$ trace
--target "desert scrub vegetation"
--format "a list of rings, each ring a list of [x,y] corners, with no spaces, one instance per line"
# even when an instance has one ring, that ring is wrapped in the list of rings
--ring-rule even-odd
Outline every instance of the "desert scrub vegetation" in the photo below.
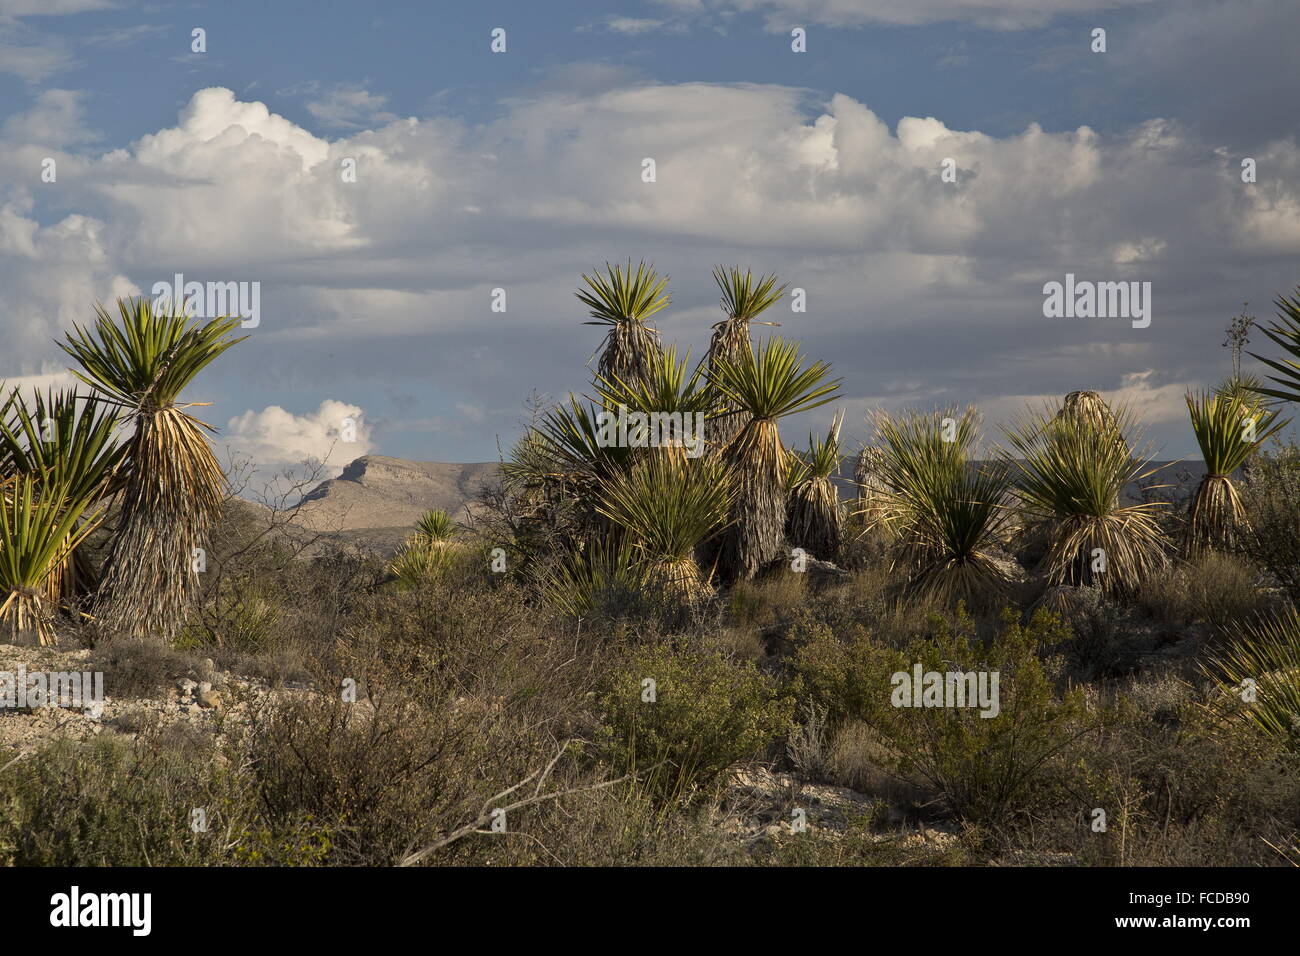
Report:
[[[199,325],[128,302],[68,340],[88,392],[6,393],[0,411],[0,621],[9,640],[87,646],[115,696],[147,705],[189,674],[222,671],[265,686],[229,711],[170,723],[147,708],[93,741],[60,734],[0,754],[0,862],[132,865],[574,865],[697,864],[966,865],[1015,863],[1284,865],[1300,831],[1296,594],[1300,568],[1296,449],[1279,441],[1285,396],[1238,368],[1217,391],[1189,398],[1190,432],[1206,456],[1206,478],[1186,493],[1133,501],[1132,487],[1162,482],[1133,411],[1078,390],[984,435],[977,409],[873,411],[868,446],[846,449],[842,411],[793,452],[781,432],[785,420],[835,402],[839,380],[792,340],[749,338],[784,292],[776,276],[718,267],[723,312],[708,353],[695,363],[648,323],[671,304],[666,277],[630,260],[585,277],[578,297],[603,332],[588,392],[537,404],[501,467],[502,481],[464,514],[426,513],[395,556],[374,554],[295,527],[289,503],[312,481],[308,471],[250,507],[238,474],[213,474],[204,427],[180,400],[196,372],[236,343],[228,321]],[[971,675],[976,706],[912,697],[899,692],[914,675]],[[834,797],[841,790],[854,811],[799,833],[782,829],[801,801]],[[1299,313],[1283,309],[1272,340],[1286,348]],[[205,810],[207,830],[191,829],[193,809]]]

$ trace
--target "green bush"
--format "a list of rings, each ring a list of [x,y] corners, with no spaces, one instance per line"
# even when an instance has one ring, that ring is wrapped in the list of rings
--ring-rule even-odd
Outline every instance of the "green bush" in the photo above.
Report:
[[[240,862],[262,862],[297,866],[311,862],[311,854],[294,850],[324,835],[257,828],[255,803],[245,781],[231,771],[208,740],[174,728],[167,732],[149,731],[136,742],[99,736],[86,743],[57,741],[25,757],[0,776],[0,865],[35,866],[171,866],[228,865]],[[194,810],[202,810],[206,829],[196,832]],[[248,855],[265,844],[255,859]]]
[[[1300,448],[1292,440],[1271,454],[1258,454],[1247,467],[1241,497],[1248,524],[1241,536],[1241,549],[1259,565],[1269,571],[1294,601],[1300,601],[1300,536],[1296,533],[1300,522]]]
[[[873,730],[882,745],[885,769],[930,787],[953,812],[975,823],[1005,823],[1030,804],[1035,784],[1059,759],[1078,733],[1083,700],[1077,691],[1056,695],[1062,664],[1050,651],[1071,638],[1070,632],[1055,617],[1039,612],[1027,626],[1008,608],[987,642],[977,636],[974,623],[960,610],[954,619],[934,618],[932,635],[915,639],[900,650],[882,647],[866,636],[845,644],[825,632],[802,646],[795,657],[796,685],[804,698],[829,709],[834,717],[860,720]],[[998,672],[1000,709],[996,716],[982,717],[978,707],[894,707],[892,675],[910,672],[918,662],[924,671]]]
[[[675,649],[661,643],[632,649],[610,679],[602,696],[602,710],[611,759],[621,772],[638,773],[658,800],[668,804],[696,796],[713,785],[732,764],[755,755],[791,729],[794,702],[780,694],[775,684],[752,664],[732,661],[714,653]],[[645,681],[654,681],[652,696]]]

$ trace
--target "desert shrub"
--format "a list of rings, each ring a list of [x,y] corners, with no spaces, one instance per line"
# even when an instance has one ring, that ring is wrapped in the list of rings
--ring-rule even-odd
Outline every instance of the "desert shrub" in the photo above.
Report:
[[[801,781],[820,781],[828,778],[828,734],[827,713],[824,707],[806,704],[802,710],[799,720],[786,741],[786,759]]]
[[[750,862],[745,846],[717,824],[711,805],[679,806],[668,813],[652,789],[631,781],[613,787],[573,794],[552,803],[538,804],[515,815],[514,827],[527,834],[527,839],[476,840],[477,853],[469,860],[497,865],[594,866],[738,866]]]
[[[801,627],[795,639],[795,652],[791,661],[793,689],[805,707],[813,707],[824,711],[833,725],[852,717],[874,722],[889,700],[889,678],[906,664],[903,653],[876,642],[865,628],[841,637],[824,624]]]
[[[978,708],[889,708],[876,728],[894,753],[898,773],[917,776],[935,790],[955,813],[974,823],[995,826],[1007,824],[1034,803],[1034,786],[1060,762],[1068,746],[1079,734],[1083,700],[1079,691],[1054,692],[1061,668],[1059,659],[1041,656],[1066,636],[1059,620],[1041,613],[1023,627],[1013,611],[1004,612],[1001,630],[983,646],[972,640],[970,625],[960,619],[954,627],[942,626],[932,640],[913,642],[906,654],[924,670],[998,673],[999,712],[985,718]]]
[[[1155,619],[1172,630],[1177,630],[1202,620],[1219,629],[1255,616],[1267,602],[1262,599],[1257,586],[1259,575],[1252,563],[1243,556],[1206,550],[1190,561],[1167,568],[1153,575],[1143,586],[1138,602]]]
[[[133,866],[206,865],[231,863],[254,812],[237,778],[219,765],[210,741],[174,730],[169,732],[149,731],[136,742],[100,736],[82,744],[61,739],[26,757],[0,777],[0,864],[24,866]],[[207,815],[208,832],[192,831],[192,810],[202,807]],[[282,857],[280,862],[302,862]]]
[[[1290,441],[1271,453],[1257,455],[1247,468],[1245,481],[1240,495],[1248,523],[1240,537],[1242,550],[1260,566],[1272,574],[1294,601],[1300,600],[1300,448]]]
[[[1280,863],[1264,840],[1280,844],[1300,826],[1300,779],[1274,748],[1265,746],[1240,726],[1220,722],[1200,691],[1185,681],[1166,676],[1132,680],[1099,706],[1091,731],[1071,749],[1078,772],[1062,802],[1074,812],[1055,813],[1056,833],[1051,823],[1038,827],[1036,836],[1070,849],[1081,862],[1114,865],[1255,865]],[[1105,831],[1092,830],[1093,809],[1102,808],[1108,817]],[[1030,837],[1028,831],[1014,835],[1018,840]]]
[[[611,762],[622,772],[639,774],[655,797],[666,804],[688,799],[707,791],[732,764],[755,755],[789,731],[793,715],[792,701],[780,693],[775,683],[752,664],[732,661],[715,654],[657,644],[631,648],[608,680],[600,701]],[[653,701],[644,683],[653,679]]]
[[[1056,645],[1071,677],[1086,682],[1129,674],[1139,667],[1144,653],[1152,651],[1155,645],[1154,640],[1136,620],[1131,608],[1108,597],[1101,589],[1092,587],[1050,589],[1044,596],[1039,608],[1057,616],[1068,626],[1071,636]]]
[[[764,627],[778,624],[789,619],[793,611],[808,604],[810,596],[806,575],[784,570],[755,580],[738,582],[729,592],[729,611],[735,621],[743,626]]]
[[[795,660],[795,684],[802,696],[828,708],[834,718],[860,720],[878,737],[883,767],[905,779],[919,781],[939,795],[950,810],[976,823],[1004,823],[1031,803],[1035,783],[1058,761],[1079,730],[1076,723],[1082,709],[1078,692],[1055,693],[1062,665],[1050,652],[1071,636],[1058,620],[1042,612],[1022,626],[1013,610],[1006,610],[988,641],[978,639],[974,622],[961,611],[952,620],[934,617],[932,635],[915,639],[901,649],[883,647],[865,635],[846,643],[825,632],[800,648]],[[998,672],[1000,709],[996,716],[981,717],[978,708],[942,707],[909,708],[893,705],[893,674],[911,673],[918,662],[924,671]]]
[[[249,765],[264,816],[272,830],[285,828],[304,818],[317,821],[334,834],[325,862],[334,865],[394,865],[410,852],[475,818],[487,798],[526,775],[526,757],[535,753],[522,736],[513,740],[485,724],[485,715],[470,708],[456,709],[449,700],[444,708],[427,710],[396,694],[370,706],[316,698],[294,702],[272,710],[254,725]]]

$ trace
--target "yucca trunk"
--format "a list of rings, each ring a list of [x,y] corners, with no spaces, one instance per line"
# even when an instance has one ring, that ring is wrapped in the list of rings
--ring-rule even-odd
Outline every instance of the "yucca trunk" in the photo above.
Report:
[[[708,356],[709,368],[714,371],[722,361],[737,362],[753,351],[749,335],[749,321],[742,318],[731,317],[716,325],[711,340]],[[718,450],[724,449],[733,442],[745,424],[745,415],[725,400],[720,400],[717,416],[709,419],[704,427],[708,448]]]
[[[198,421],[175,405],[138,412],[127,458],[132,463],[119,496],[116,529],[105,563],[95,605],[95,616],[107,633],[134,638],[172,641],[183,625],[200,583],[193,565],[195,548],[206,548],[209,532],[220,508],[225,478]]]
[[[776,421],[769,419],[754,419],[747,423],[728,448],[726,455],[733,468],[737,489],[737,498],[732,512],[734,520],[721,537],[718,564],[724,576],[732,580],[749,580],[762,568],[782,556],[786,518],[785,470],[788,466],[786,452],[782,446]]]
[[[1239,495],[1230,477],[1222,474],[1207,474],[1200,480],[1190,505],[1187,523],[1184,530],[1184,551],[1189,557],[1208,549],[1231,550],[1236,544],[1238,533],[1245,521],[1245,515]]]
[[[815,477],[799,483],[790,494],[787,512],[787,533],[791,546],[802,548],[811,555],[822,560],[833,561],[838,556],[843,536],[843,518],[836,487],[830,478]]]
[[[45,596],[53,605],[69,604],[95,591],[97,584],[97,577],[90,561],[80,548],[68,552],[67,556],[51,574],[45,586]]]
[[[652,562],[646,567],[646,586],[648,591],[662,598],[669,604],[696,605],[712,596],[713,590],[706,582],[699,566],[694,558],[689,556],[681,559]]]
[[[0,607],[0,620],[8,634],[10,643],[17,645],[32,645],[47,646],[55,644],[54,620],[55,606],[45,597],[44,588],[20,588],[12,590]]]
[[[863,528],[874,528],[884,516],[886,488],[880,476],[881,456],[880,449],[872,446],[864,446],[859,454],[855,468],[854,479],[856,490],[855,514],[861,517]]]
[[[662,355],[662,347],[657,333],[636,319],[626,319],[616,323],[606,337],[605,347],[598,360],[597,372],[606,379],[630,382],[642,382],[648,379],[655,361]]]

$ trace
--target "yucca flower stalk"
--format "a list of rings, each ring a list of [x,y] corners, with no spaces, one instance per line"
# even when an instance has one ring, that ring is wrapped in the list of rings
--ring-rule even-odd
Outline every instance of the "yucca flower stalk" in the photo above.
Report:
[[[1014,472],[1013,484],[1021,507],[1030,521],[1044,525],[1050,544],[1044,562],[1051,585],[1094,585],[1110,595],[1131,592],[1145,576],[1165,563],[1164,541],[1155,516],[1164,503],[1120,504],[1123,489],[1156,473],[1147,447],[1136,453],[1127,437],[1137,430],[1130,410],[1121,407],[1109,421],[1102,416],[1054,414],[1048,408],[1023,414],[1003,430],[1013,448],[1002,451]]]
[[[710,371],[721,361],[735,361],[752,352],[750,324],[781,298],[787,286],[776,287],[777,277],[773,274],[756,279],[748,269],[743,275],[736,266],[728,270],[719,265],[712,274],[721,293],[720,304],[726,317],[714,325],[706,360]],[[743,416],[735,407],[720,401],[716,413],[709,421],[708,436],[711,447],[720,449],[732,440],[743,425]],[[779,323],[759,322],[774,327]]]
[[[708,371],[710,382],[727,402],[740,411],[745,423],[721,454],[730,466],[738,488],[732,523],[722,535],[718,566],[728,580],[748,579],[782,554],[786,514],[786,473],[789,457],[781,441],[778,425],[779,419],[833,402],[840,380],[826,381],[831,367],[821,360],[805,366],[796,346],[774,336],[754,352],[743,351],[737,359],[721,359]]]
[[[36,392],[30,402],[15,388],[0,411],[0,475],[26,474],[35,476],[43,484],[64,482],[69,500],[94,502],[108,495],[126,448],[116,440],[117,417],[100,404],[79,395],[75,389]],[[94,585],[91,567],[80,550],[71,550],[47,579],[48,597],[51,602],[69,601],[89,592]]]
[[[1204,459],[1206,470],[1190,502],[1183,543],[1185,554],[1193,555],[1206,548],[1230,549],[1235,547],[1238,530],[1247,521],[1240,498],[1231,477],[1264,441],[1285,427],[1289,420],[1279,420],[1279,411],[1264,408],[1258,398],[1243,400],[1240,395],[1194,394],[1189,391],[1185,397],[1193,430]]]
[[[76,498],[71,495],[71,483],[67,476],[20,473],[0,482],[0,626],[7,630],[12,643],[22,643],[30,639],[44,646],[55,643],[54,617],[58,606],[49,596],[51,576],[63,566],[72,552],[99,525],[103,511],[91,511],[93,500],[89,497]]]
[[[695,605],[713,593],[693,555],[698,546],[727,523],[736,494],[725,466],[717,458],[685,459],[653,455],[607,484],[599,510],[617,526],[627,531],[638,552],[649,590],[679,604]]]
[[[1203,664],[1202,672],[1218,684],[1222,693],[1217,707],[1225,718],[1240,721],[1289,750],[1300,753],[1300,611],[1290,604],[1285,610],[1247,623],[1229,626],[1229,644]]]
[[[910,588],[949,603],[982,601],[1001,592],[1007,581],[1004,570],[989,556],[1006,521],[1006,500],[1011,477],[1002,465],[976,465],[972,458],[978,440],[979,418],[975,409],[875,414],[877,473],[881,485],[869,527],[882,527],[891,539],[895,568],[906,571]]]
[[[389,569],[404,585],[413,585],[444,572],[451,563],[461,530],[446,511],[439,509],[426,511],[418,520],[413,533],[409,535],[389,565]]]
[[[196,403],[181,404],[180,394],[200,371],[242,339],[231,336],[240,318],[216,318],[203,325],[192,325],[180,302],[165,314],[144,298],[118,300],[118,320],[98,304],[96,323],[89,329],[77,325],[60,346],[78,363],[73,374],[97,391],[95,399],[111,406],[135,427],[127,443],[116,497],[116,527],[94,606],[95,617],[108,633],[170,643],[179,632],[199,583],[191,558],[195,548],[205,547],[209,530],[219,511],[227,481],[204,433],[216,430],[186,411]]]
[[[626,266],[605,264],[605,274],[581,275],[588,288],[574,293],[589,309],[592,320],[583,324],[606,326],[609,330],[602,344],[596,370],[598,375],[611,380],[634,381],[645,377],[661,349],[658,332],[644,323],[670,303],[670,296],[665,290],[669,277],[659,276],[652,266],[640,262],[633,275],[630,258]]]
[[[788,487],[786,532],[789,543],[822,560],[833,561],[837,558],[842,543],[844,519],[834,479],[840,465],[840,435],[842,424],[842,413],[837,413],[826,437],[821,440],[810,432],[808,450],[804,455],[792,455]]]

